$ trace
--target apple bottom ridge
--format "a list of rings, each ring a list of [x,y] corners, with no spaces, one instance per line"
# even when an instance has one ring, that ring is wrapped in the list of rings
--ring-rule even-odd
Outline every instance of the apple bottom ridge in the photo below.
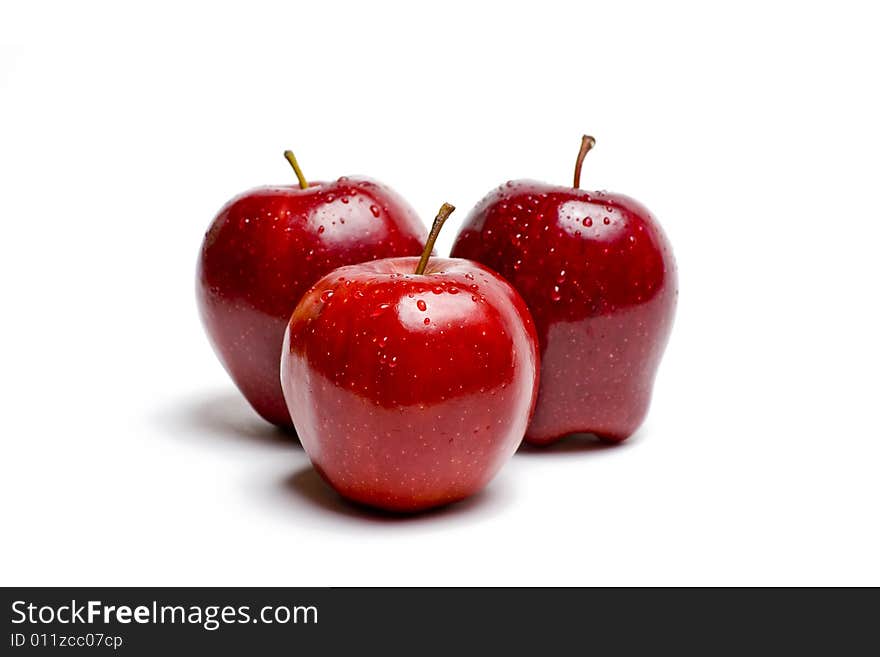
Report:
[[[325,484],[331,489],[328,493],[338,496],[344,503],[371,513],[386,514],[390,516],[396,516],[405,517],[425,512],[435,511],[452,505],[479,494],[479,490],[475,493],[471,491],[461,491],[444,495],[433,495],[414,500],[412,496],[382,495],[357,486],[345,486],[334,482],[319,465],[313,463],[312,465]],[[488,482],[480,487],[480,490],[486,486]]]
[[[533,420],[525,434],[522,442],[537,447],[545,447],[576,436],[591,436],[600,442],[608,444],[619,444],[631,437],[640,427],[647,412],[648,401],[643,404],[644,411],[637,413],[637,418],[625,423],[617,421],[608,421],[603,418],[597,417],[596,422],[583,424],[576,421],[570,424],[561,423],[556,416],[546,417],[552,414],[548,411],[543,412],[540,416],[536,412],[535,417],[538,421]],[[547,417],[546,426],[542,420]],[[629,400],[634,397],[630,395]]]
[[[577,379],[574,375],[557,379],[545,375],[542,380],[535,411],[523,439],[525,443],[540,447],[548,446],[575,435],[591,435],[603,443],[617,444],[627,440],[639,429],[648,413],[654,376],[650,376],[647,381],[641,376],[612,380],[607,378]]]
[[[562,433],[554,433],[548,437],[536,437],[527,435],[523,441],[523,445],[540,449],[543,448],[551,448],[561,442],[572,440],[583,440],[609,446],[621,444],[629,438],[633,434],[629,434],[621,436],[609,434],[601,434],[593,431],[576,429]]]

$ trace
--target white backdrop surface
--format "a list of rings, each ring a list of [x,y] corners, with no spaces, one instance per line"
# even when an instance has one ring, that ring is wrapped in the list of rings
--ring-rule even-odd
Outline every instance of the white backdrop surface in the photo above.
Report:
[[[403,3],[153,4],[138,11],[117,3],[5,4],[0,11],[0,157],[2,429],[0,583],[7,585],[716,584],[880,584],[878,369],[880,235],[876,10],[867,3],[577,3],[548,0],[541,3]],[[443,511],[408,519],[378,517],[344,504],[313,474],[300,447],[283,439],[249,410],[211,352],[194,309],[194,266],[203,231],[225,200],[250,186],[293,181],[281,151],[293,147],[307,175],[317,180],[364,173],[394,186],[429,220],[442,200],[458,205],[438,248],[445,254],[468,208],[498,183],[519,176],[566,183],[582,132],[599,140],[584,166],[584,187],[626,192],[658,215],[676,250],[681,289],[677,320],[646,423],[633,439],[617,449],[573,439],[549,450],[521,450],[483,495]]]

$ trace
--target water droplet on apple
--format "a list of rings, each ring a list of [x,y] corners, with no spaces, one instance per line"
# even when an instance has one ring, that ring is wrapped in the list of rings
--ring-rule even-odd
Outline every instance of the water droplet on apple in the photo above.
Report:
[[[557,285],[558,286],[554,286],[553,290],[551,293],[551,299],[555,302],[560,300],[561,299],[561,295],[559,286]]]
[[[343,196],[341,199],[340,199],[343,204],[347,204],[349,203],[349,199],[348,198]]]
[[[388,368],[392,368],[396,367],[397,363],[397,356],[392,356],[388,363]]]
[[[427,306],[424,300],[419,299],[417,302],[417,306],[420,311],[426,311]]]
[[[458,288],[454,287],[451,287],[447,290],[449,294],[458,294],[459,292]]]
[[[327,302],[333,296],[333,292],[330,290],[325,290],[320,296],[320,297],[323,302]]]
[[[603,222],[605,225],[609,225],[610,223],[610,218],[606,216],[606,217],[603,218]]]
[[[325,229],[326,228],[322,225],[320,225],[317,232],[320,234],[324,233]]]
[[[379,316],[387,310],[391,305],[387,303],[382,303],[375,309],[371,315],[374,318]]]
[[[585,217],[582,222],[582,223],[585,227],[589,227],[592,226],[592,218],[590,217]]]
[[[380,208],[376,205],[370,205],[370,210],[373,215],[373,216],[378,218],[380,213]]]
[[[429,325],[431,321],[430,318],[426,317],[423,322],[425,326],[426,325]]]

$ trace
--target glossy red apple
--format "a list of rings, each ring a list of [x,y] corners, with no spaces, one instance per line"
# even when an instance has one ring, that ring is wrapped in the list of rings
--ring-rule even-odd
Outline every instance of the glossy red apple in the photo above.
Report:
[[[420,254],[426,231],[414,210],[388,187],[367,179],[343,177],[334,182],[306,182],[291,152],[284,153],[297,173],[299,184],[257,188],[234,198],[221,209],[206,234],[199,257],[197,276],[197,298],[203,322],[217,355],[244,396],[262,417],[278,426],[292,426],[279,381],[279,367],[283,337],[290,315],[303,293],[323,275],[339,266],[387,257]]]
[[[321,279],[302,299],[292,315],[285,339],[281,367],[282,387],[301,442],[317,470],[341,495],[357,502],[392,511],[416,511],[460,500],[482,489],[519,446],[535,401],[538,354],[533,322],[522,299],[506,281],[477,263],[459,259],[427,259],[440,225],[452,207],[444,204],[421,258],[393,258],[340,268]]]
[[[655,375],[672,326],[677,297],[677,275],[671,247],[657,220],[644,206],[624,195],[579,190],[580,167],[594,140],[585,136],[576,164],[574,187],[555,186],[533,181],[508,182],[490,193],[472,210],[454,244],[451,255],[479,261],[503,275],[522,294],[535,320],[540,342],[542,369],[538,402],[525,439],[532,444],[548,444],[574,432],[588,432],[608,441],[621,441],[637,430],[647,413]]]

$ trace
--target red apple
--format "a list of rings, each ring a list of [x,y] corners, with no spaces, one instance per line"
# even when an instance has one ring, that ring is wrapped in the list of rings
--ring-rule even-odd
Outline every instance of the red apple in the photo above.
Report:
[[[579,190],[580,166],[595,140],[585,136],[576,164],[573,188],[530,181],[507,182],[489,194],[472,210],[454,244],[451,255],[479,261],[503,275],[521,293],[533,315],[539,335],[542,367],[541,384],[535,413],[524,439],[532,444],[548,444],[574,432],[590,432],[607,441],[621,441],[636,431],[647,413],[655,375],[671,329],[677,298],[677,275],[671,247],[657,220],[644,206],[624,195]]]
[[[247,400],[262,417],[278,426],[292,426],[279,381],[279,367],[283,337],[290,315],[303,293],[323,275],[342,265],[395,256],[420,254],[426,231],[414,210],[390,188],[368,179],[343,177],[334,182],[306,182],[291,152],[284,153],[297,173],[299,184],[256,188],[233,199],[222,208],[206,233],[199,258],[197,276],[197,298],[203,322],[217,355]]]
[[[357,502],[392,511],[416,511],[460,500],[482,489],[519,446],[535,401],[538,354],[533,322],[522,299],[506,281],[481,265],[461,259],[428,259],[438,229],[452,208],[444,204],[421,258],[394,258],[343,267],[325,276],[303,297],[293,313],[285,338],[281,366],[282,386],[298,435],[315,468],[341,495]]]

